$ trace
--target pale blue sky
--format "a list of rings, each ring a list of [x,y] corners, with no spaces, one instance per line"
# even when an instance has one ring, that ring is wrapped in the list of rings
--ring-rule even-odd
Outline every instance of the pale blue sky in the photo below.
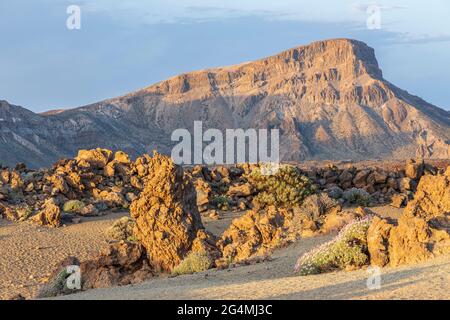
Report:
[[[177,74],[203,68],[233,64],[268,56],[292,47],[327,38],[348,37],[364,41],[376,49],[378,59],[387,80],[445,109],[450,109],[450,18],[450,3],[446,0],[396,0],[392,1],[324,0],[307,1],[295,0],[179,0],[69,0],[0,0],[0,98],[35,111],[79,106],[130,92]],[[67,30],[66,25],[66,7],[72,4],[80,5],[82,11],[81,30]],[[374,3],[382,8],[381,30],[368,30],[366,26],[366,7]]]

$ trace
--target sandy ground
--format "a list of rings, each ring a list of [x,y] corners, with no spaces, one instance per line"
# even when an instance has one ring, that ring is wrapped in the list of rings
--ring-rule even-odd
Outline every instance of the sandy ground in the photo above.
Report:
[[[58,263],[68,256],[75,256],[83,260],[91,257],[102,248],[108,246],[104,234],[105,229],[111,225],[112,221],[125,214],[123,213],[111,213],[106,216],[91,218],[83,218],[81,224],[73,224],[54,229],[25,223],[16,223],[0,219],[0,299],[9,299],[12,295],[21,294],[27,298],[33,296],[37,291],[40,284],[45,281]]]
[[[371,290],[367,289],[368,270],[361,270],[350,272],[340,272],[304,277],[293,275],[292,270],[298,255],[331,238],[327,236],[313,239],[307,239],[299,243],[278,251],[274,256],[272,261],[228,270],[211,270],[206,272],[172,278],[154,279],[137,285],[114,288],[92,290],[78,294],[61,297],[61,299],[193,299],[347,299],[450,299],[450,257],[445,257],[433,260],[423,264],[407,267],[382,269],[381,286],[379,290]]]
[[[293,276],[292,270],[299,255],[330,239],[331,235],[303,240],[286,248],[277,250],[271,261],[225,270],[211,270],[201,273],[173,278],[156,278],[138,285],[94,290],[59,298],[66,299],[450,299],[450,257],[444,257],[419,265],[397,268],[387,268],[382,270],[382,282],[380,290],[368,290],[366,285],[368,270],[361,270],[350,272],[338,272],[306,277]],[[19,293],[27,297],[31,297],[60,260],[72,255],[85,259],[92,257],[100,248],[108,246],[103,232],[112,222],[123,214],[116,213],[97,218],[84,219],[81,223],[57,229],[50,229],[22,223],[13,223],[0,220],[0,298],[4,299]],[[221,234],[234,218],[240,214],[234,213],[225,213],[220,220],[216,221],[206,218],[204,222],[207,229],[216,234]],[[389,207],[379,207],[371,209],[383,216],[398,217],[402,211]]]

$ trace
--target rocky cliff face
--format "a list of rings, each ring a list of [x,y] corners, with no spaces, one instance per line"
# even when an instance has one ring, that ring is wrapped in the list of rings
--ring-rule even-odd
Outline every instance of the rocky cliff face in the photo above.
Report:
[[[157,147],[160,152],[170,152],[172,130],[179,128],[192,129],[194,120],[202,120],[205,128],[279,128],[282,160],[334,159],[405,158],[409,157],[450,158],[450,113],[434,106],[394,86],[383,78],[372,48],[359,41],[343,39],[314,42],[309,45],[291,49],[274,56],[256,61],[228,67],[204,70],[180,75],[127,95],[76,109],[37,115],[2,101],[0,108],[0,159],[9,164],[20,161],[36,166],[46,165],[51,161],[64,156],[73,156],[77,149],[99,147],[124,150],[134,155],[147,152]]]

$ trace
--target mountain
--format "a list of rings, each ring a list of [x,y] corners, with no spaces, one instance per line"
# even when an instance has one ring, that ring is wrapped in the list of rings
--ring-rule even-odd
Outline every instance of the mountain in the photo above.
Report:
[[[211,128],[279,128],[282,160],[329,159],[353,159],[426,157],[424,158],[450,158],[450,113],[428,103],[398,88],[384,79],[373,49],[358,40],[335,39],[317,42],[288,50],[274,56],[255,61],[232,66],[198,71],[179,75],[130,94],[74,109],[63,111],[59,110],[38,114],[2,101],[0,105],[0,160],[11,165],[17,162],[24,162],[31,166],[45,166],[61,157],[73,157],[78,149],[100,147],[123,150],[133,155],[149,152],[153,149],[168,153],[173,145],[170,139],[173,130],[179,128],[192,129],[194,120],[203,120],[204,130]]]

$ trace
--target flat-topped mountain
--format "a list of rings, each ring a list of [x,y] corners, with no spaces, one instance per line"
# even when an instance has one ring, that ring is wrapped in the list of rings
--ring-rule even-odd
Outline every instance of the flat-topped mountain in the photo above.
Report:
[[[123,150],[133,155],[149,152],[155,148],[168,154],[173,143],[170,139],[172,131],[179,128],[192,129],[194,120],[202,120],[204,129],[211,128],[279,128],[281,156],[282,160],[329,159],[354,159],[423,157],[428,158],[450,158],[450,113],[430,104],[384,80],[373,50],[361,41],[338,39],[317,42],[288,50],[274,56],[233,66],[203,70],[180,75],[126,95],[75,109],[37,114],[3,101],[0,105],[0,160],[9,165],[19,162],[34,166],[44,166],[60,158],[75,155],[78,149],[100,147]]]

